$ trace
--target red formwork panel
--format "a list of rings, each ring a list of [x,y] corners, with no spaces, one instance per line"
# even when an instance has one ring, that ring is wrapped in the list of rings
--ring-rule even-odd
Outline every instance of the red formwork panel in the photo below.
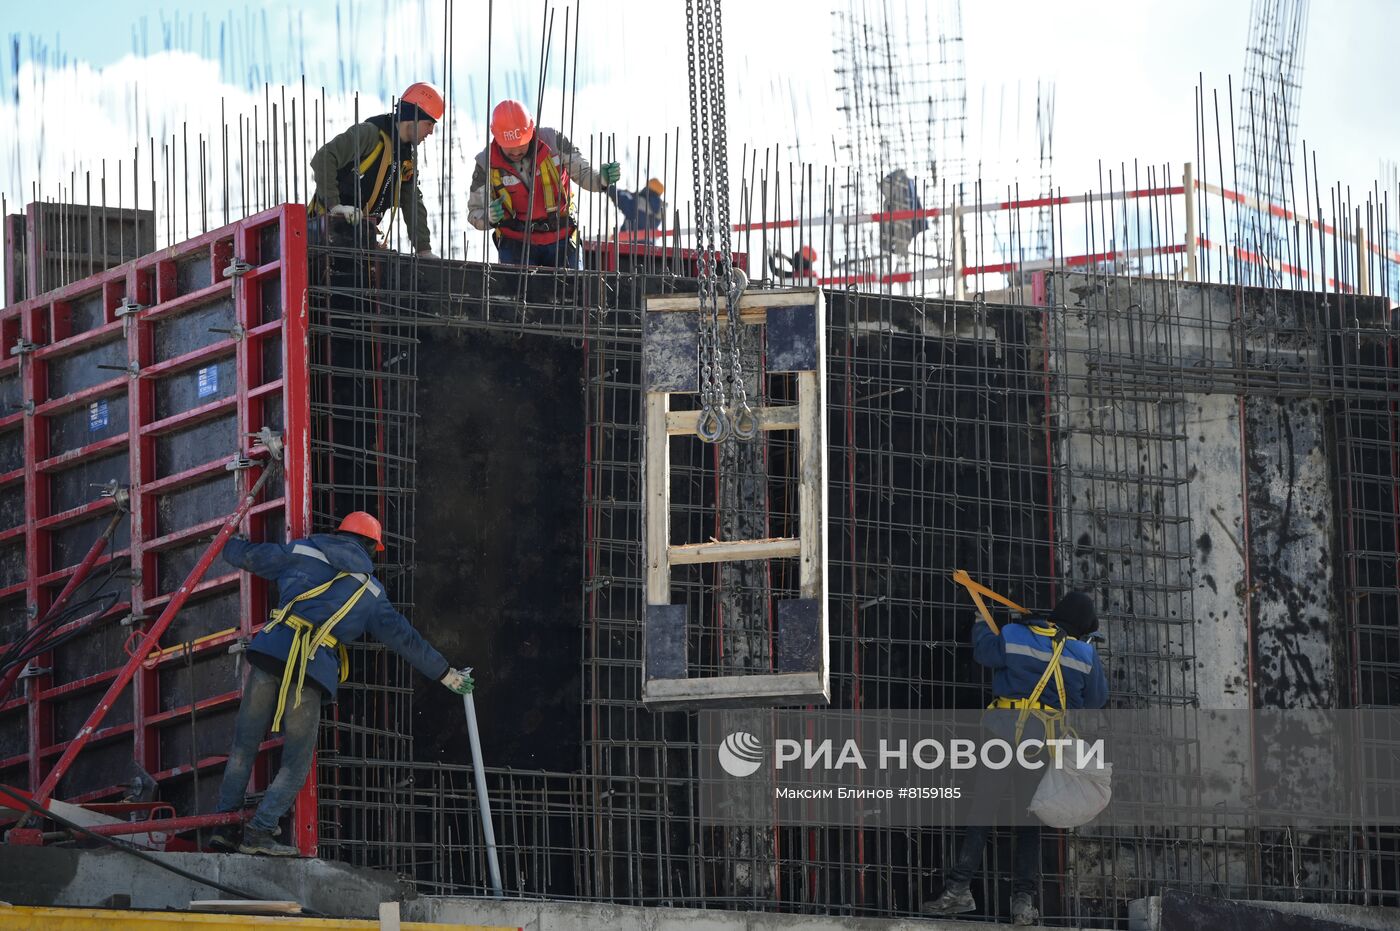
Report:
[[[0,311],[4,357],[0,364],[0,651],[41,618],[113,515],[114,502],[98,493],[107,481],[130,487],[130,512],[75,599],[80,609],[68,624],[75,637],[30,663],[31,672],[8,698],[0,695],[0,784],[32,789],[40,786],[128,658],[128,652],[183,582],[239,500],[240,480],[229,464],[250,456],[263,426],[284,437],[284,473],[268,484],[241,527],[253,539],[287,539],[310,531],[306,223],[304,207],[284,205]],[[58,781],[53,797],[79,803],[126,797],[149,775],[180,816],[211,812],[246,670],[240,649],[265,620],[275,594],[271,585],[215,561],[123,695]],[[295,817],[295,840],[307,851],[315,845],[314,792],[304,793]],[[254,773],[255,789],[269,778],[266,757]]]

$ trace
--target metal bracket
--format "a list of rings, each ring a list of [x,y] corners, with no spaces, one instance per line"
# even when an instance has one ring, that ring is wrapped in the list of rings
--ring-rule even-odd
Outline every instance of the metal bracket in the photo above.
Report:
[[[232,472],[250,469],[261,464],[258,460],[246,457],[236,456],[225,465],[225,470]]]
[[[116,479],[112,479],[102,485],[93,484],[89,487],[100,488],[99,497],[112,499],[117,509],[124,512],[129,510],[130,498],[129,487],[120,485]]]
[[[147,308],[129,297],[124,296],[121,302],[114,310],[114,316],[119,319],[134,315]]]
[[[42,667],[29,664],[17,675],[17,680],[22,680],[30,678],[52,674],[53,670],[52,667]]]
[[[150,615],[140,614],[127,614],[119,623],[121,627],[131,627],[151,620]]]
[[[285,449],[280,434],[274,433],[269,427],[265,426],[255,434],[245,434],[246,437],[254,439],[267,450],[272,459],[281,462]]]
[[[33,352],[42,347],[38,344],[34,343],[20,337],[11,348],[10,354],[14,356],[22,356]]]
[[[236,257],[235,256],[223,270],[223,275],[225,278],[241,276],[253,270],[254,266]]]

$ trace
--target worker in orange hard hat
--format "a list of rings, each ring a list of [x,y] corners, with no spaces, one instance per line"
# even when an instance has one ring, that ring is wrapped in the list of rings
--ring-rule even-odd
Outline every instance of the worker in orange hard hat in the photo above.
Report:
[[[224,561],[276,583],[280,604],[246,648],[251,671],[242,696],[216,809],[220,813],[240,810],[259,746],[270,730],[284,737],[280,767],[239,840],[233,827],[218,830],[209,843],[215,849],[276,856],[297,856],[297,849],[278,840],[279,822],[304,784],[316,746],[321,704],[335,702],[338,686],[348,677],[348,656],[344,644],[367,636],[391,648],[417,670],[458,694],[469,694],[475,686],[470,674],[454,669],[389,602],[382,584],[373,575],[373,554],[385,551],[381,523],[371,514],[359,510],[345,516],[335,533],[319,534],[285,543],[251,543],[240,537],[230,538],[223,548]]]
[[[790,256],[777,254],[769,255],[769,266],[775,277],[800,280],[805,279],[812,279],[816,277],[815,265],[818,259],[818,255],[815,249],[808,245],[803,245]]]
[[[430,135],[446,110],[443,97],[433,85],[419,81],[406,89],[392,112],[368,118],[330,140],[317,151],[310,162],[316,190],[307,211],[312,216],[326,216],[330,242],[365,247],[375,243],[381,219],[401,211],[413,249],[420,255],[433,257],[427,214],[416,173],[416,147]]]
[[[468,207],[468,219],[477,229],[491,229],[501,262],[579,268],[576,221],[573,209],[572,184],[601,193],[620,178],[620,165],[609,161],[596,170],[560,131],[537,125],[521,102],[506,99],[495,106],[491,119],[492,141],[476,158]]]
[[[614,187],[608,188],[608,193],[624,217],[624,222],[620,228],[622,232],[661,230],[665,217],[666,204],[664,200],[665,186],[659,179],[651,178],[643,189],[635,192],[621,191]]]

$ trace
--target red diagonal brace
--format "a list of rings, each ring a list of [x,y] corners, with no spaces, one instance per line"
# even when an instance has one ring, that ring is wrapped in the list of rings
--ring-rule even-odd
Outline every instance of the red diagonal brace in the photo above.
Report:
[[[134,676],[136,671],[158,642],[203,576],[217,554],[254,504],[264,484],[275,470],[269,462],[264,467],[261,475],[235,512],[229,517],[155,622],[145,635],[116,678],[34,794],[34,801],[45,806],[52,797],[56,785],[86,744]]]
[[[126,511],[119,505],[106,529],[91,546],[84,558],[76,568],[63,589],[48,609],[43,617],[34,626],[40,626],[62,609],[77,588],[86,580],[97,560],[114,534],[119,523]],[[21,673],[28,664],[16,664],[0,681],[0,703],[4,702]]]

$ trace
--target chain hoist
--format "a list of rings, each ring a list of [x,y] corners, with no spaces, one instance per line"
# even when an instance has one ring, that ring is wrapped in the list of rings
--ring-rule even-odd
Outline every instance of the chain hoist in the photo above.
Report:
[[[696,201],[697,258],[700,296],[699,365],[702,409],[697,431],[702,440],[716,443],[731,433],[739,439],[752,439],[757,433],[757,420],[748,403],[742,366],[743,342],[738,303],[747,281],[741,270],[735,269],[732,261],[723,64],[721,0],[697,0],[686,0],[693,182]],[[727,339],[721,340],[719,330],[719,304],[721,291],[726,309]]]
[[[711,85],[715,101],[714,108],[719,115],[715,127],[715,149],[720,155],[715,166],[716,187],[718,192],[719,259],[727,309],[729,365],[728,393],[726,409],[733,434],[741,440],[750,440],[757,435],[757,420],[748,403],[742,365],[744,332],[740,324],[739,303],[746,281],[741,271],[734,268],[732,259],[727,147],[721,1],[714,0],[712,37],[714,57]]]

